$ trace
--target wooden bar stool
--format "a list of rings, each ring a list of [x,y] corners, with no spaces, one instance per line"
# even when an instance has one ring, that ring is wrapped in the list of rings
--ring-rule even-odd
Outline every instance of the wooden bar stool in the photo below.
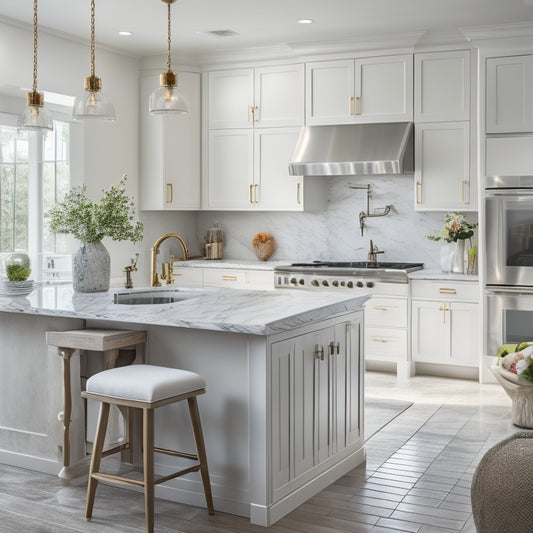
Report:
[[[46,343],[57,347],[58,355],[63,359],[63,411],[58,416],[63,424],[63,467],[58,475],[61,479],[71,480],[75,475],[71,468],[71,455],[70,428],[72,413],[71,373],[71,358],[75,350],[103,352],[105,369],[113,368],[116,364],[119,356],[120,349],[146,343],[147,331],[99,329],[85,329],[81,330],[61,331],[47,331],[46,336]]]
[[[86,508],[86,517],[89,521],[91,517],[98,480],[110,480],[121,483],[129,483],[144,487],[146,524],[147,532],[152,533],[154,525],[154,487],[158,484],[194,471],[200,471],[209,515],[214,513],[206,454],[196,396],[205,393],[205,380],[198,374],[184,370],[148,365],[133,365],[103,371],[89,378],[82,396],[101,402],[99,418],[89,474]],[[144,480],[140,481],[118,476],[105,474],[100,472],[101,457],[115,453],[120,449],[115,449],[103,452],[103,448],[109,413],[110,404],[131,408],[143,409],[143,468]],[[154,448],[154,408],[166,405],[187,399],[191,422],[197,450],[197,455],[158,448]],[[165,453],[198,461],[195,465],[157,479],[154,475],[154,452]]]

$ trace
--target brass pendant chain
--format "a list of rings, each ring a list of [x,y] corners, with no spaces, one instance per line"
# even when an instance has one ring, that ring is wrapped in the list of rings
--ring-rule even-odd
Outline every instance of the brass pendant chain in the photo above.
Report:
[[[34,35],[33,42],[33,92],[35,93],[37,90],[37,66],[38,34],[38,23],[37,4],[37,0],[34,0],[33,30]]]
[[[168,44],[167,67],[167,69],[170,73],[171,69],[171,4],[170,2],[166,5],[168,5],[168,40],[167,38]]]
[[[91,22],[90,37],[91,41],[90,48],[91,75],[93,78],[95,74],[95,0],[91,0]]]

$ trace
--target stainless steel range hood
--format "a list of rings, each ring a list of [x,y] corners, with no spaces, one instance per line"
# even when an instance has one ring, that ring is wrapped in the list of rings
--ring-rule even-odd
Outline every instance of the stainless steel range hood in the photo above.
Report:
[[[370,174],[391,174],[412,173],[414,168],[413,125],[410,121],[398,123],[348,124],[344,125],[306,126],[302,129],[289,169],[290,175],[324,176]]]

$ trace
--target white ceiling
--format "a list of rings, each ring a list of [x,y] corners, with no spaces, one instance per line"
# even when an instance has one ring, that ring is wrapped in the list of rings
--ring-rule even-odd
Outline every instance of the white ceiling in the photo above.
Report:
[[[533,0],[178,0],[172,7],[173,25],[173,53],[196,56],[254,47],[266,47],[316,42],[356,40],[389,34],[413,32],[447,32],[463,27],[482,26],[533,21]],[[96,42],[139,56],[162,54],[166,51],[166,5],[160,0],[96,0]],[[39,4],[39,21],[42,28],[88,40],[89,0],[41,0]],[[32,19],[32,0],[0,0],[0,18],[6,21],[10,19],[30,25]],[[228,29],[238,32],[238,36],[222,38],[204,34],[208,31]],[[305,25],[295,22],[303,17],[313,19],[315,23]],[[118,36],[119,30],[130,30],[134,35],[127,37]]]

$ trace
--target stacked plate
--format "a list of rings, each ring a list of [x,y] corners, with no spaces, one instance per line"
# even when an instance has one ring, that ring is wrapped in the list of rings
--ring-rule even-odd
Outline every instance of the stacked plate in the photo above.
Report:
[[[0,282],[0,296],[14,296],[27,295],[34,290],[34,280],[18,281],[4,281],[6,280]]]

